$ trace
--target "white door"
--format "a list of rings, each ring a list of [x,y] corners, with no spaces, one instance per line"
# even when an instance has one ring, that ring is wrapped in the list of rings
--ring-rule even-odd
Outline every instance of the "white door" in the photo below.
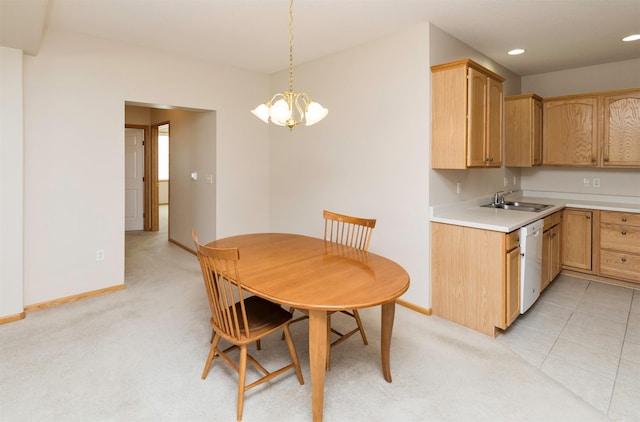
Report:
[[[144,152],[143,144],[144,133],[144,129],[129,128],[125,128],[125,230],[143,230],[144,226],[144,180],[143,182],[144,170],[143,158]]]

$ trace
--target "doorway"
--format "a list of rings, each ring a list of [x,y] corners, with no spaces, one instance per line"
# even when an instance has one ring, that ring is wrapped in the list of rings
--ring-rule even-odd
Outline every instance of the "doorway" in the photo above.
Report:
[[[168,226],[170,205],[169,186],[170,182],[169,175],[169,151],[170,125],[168,122],[157,126],[157,134],[158,138],[157,143],[157,154],[158,200],[159,231],[168,234]]]

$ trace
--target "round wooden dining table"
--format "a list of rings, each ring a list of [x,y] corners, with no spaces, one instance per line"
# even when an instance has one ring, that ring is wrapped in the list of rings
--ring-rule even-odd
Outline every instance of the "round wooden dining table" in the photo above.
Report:
[[[238,248],[240,257],[239,264],[239,276],[243,287],[249,292],[266,299],[280,304],[308,310],[309,316],[309,344],[313,421],[323,421],[324,386],[328,337],[327,332],[328,312],[363,308],[381,305],[381,359],[383,376],[387,382],[391,382],[390,359],[391,338],[395,311],[395,300],[409,289],[409,275],[400,265],[384,257],[354,248],[307,236],[282,233],[260,233],[228,237],[211,242],[206,246],[220,248]]]

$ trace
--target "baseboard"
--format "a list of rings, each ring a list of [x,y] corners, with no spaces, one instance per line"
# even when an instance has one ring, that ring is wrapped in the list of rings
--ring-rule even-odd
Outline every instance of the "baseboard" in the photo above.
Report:
[[[586,280],[599,282],[616,286],[629,288],[637,290],[640,290],[640,283],[633,282],[610,278],[597,275],[593,274],[584,273],[570,270],[562,270],[561,274],[569,276]]]
[[[121,284],[114,286],[110,287],[87,292],[79,294],[56,299],[27,306],[25,306],[25,312],[29,312],[43,309],[80,300],[87,298],[101,295],[125,289],[125,284]]]
[[[195,250],[190,248],[171,238],[168,238],[169,242],[191,253],[191,254],[196,255],[196,251]]]
[[[20,320],[25,318],[25,312],[20,312],[22,313],[7,316],[3,317],[0,317],[0,325]]]
[[[432,309],[428,309],[414,304],[410,302],[406,301],[402,299],[396,299],[396,303],[402,306],[417,312],[425,315],[430,316],[432,315]]]

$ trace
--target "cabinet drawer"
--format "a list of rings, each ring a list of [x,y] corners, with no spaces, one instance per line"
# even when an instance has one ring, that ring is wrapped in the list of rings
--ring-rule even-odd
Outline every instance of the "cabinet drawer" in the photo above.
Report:
[[[621,225],[600,224],[600,249],[611,249],[624,252],[640,254],[640,227],[636,227]]]
[[[622,252],[618,252],[605,250],[601,250],[600,255],[600,273],[603,275],[640,282],[640,255],[634,254],[626,254]]]
[[[515,248],[519,246],[520,236],[520,232],[521,231],[517,230],[506,235],[506,251],[508,251]]]
[[[640,227],[640,214],[609,211],[600,211],[600,219],[601,223],[620,224],[630,226],[636,226]]]
[[[561,217],[561,211],[552,214],[544,218],[544,227],[543,231],[546,231],[552,227],[560,223]]]

